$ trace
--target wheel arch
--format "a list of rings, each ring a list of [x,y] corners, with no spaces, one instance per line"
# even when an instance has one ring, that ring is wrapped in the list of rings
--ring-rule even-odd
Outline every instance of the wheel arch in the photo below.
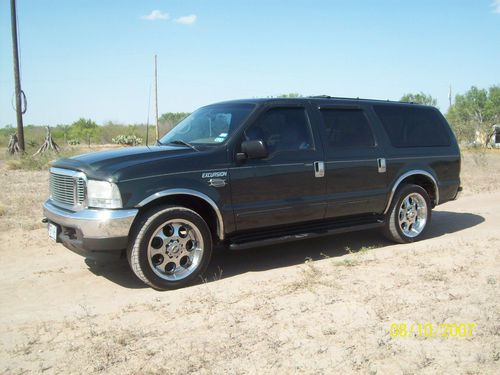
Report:
[[[387,214],[389,210],[393,200],[395,193],[400,186],[407,183],[412,183],[421,187],[426,190],[429,195],[431,202],[433,207],[439,204],[439,187],[436,178],[430,172],[423,170],[411,170],[402,174],[395,182],[392,187],[388,201],[383,214]]]
[[[199,214],[205,221],[209,227],[212,235],[222,241],[225,237],[224,232],[224,224],[221,212],[215,201],[205,194],[195,190],[187,189],[169,189],[167,190],[160,191],[146,198],[136,205],[140,212],[144,212],[149,209],[156,206],[166,204],[177,204],[183,206],[192,210]]]

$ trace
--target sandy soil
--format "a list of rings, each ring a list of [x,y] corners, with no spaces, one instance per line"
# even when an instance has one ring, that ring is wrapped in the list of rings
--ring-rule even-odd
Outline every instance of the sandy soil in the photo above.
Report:
[[[500,176],[488,167],[499,163],[496,154],[491,161],[476,161],[471,157],[464,160],[464,184],[467,190],[462,199],[439,206],[434,212],[432,224],[425,240],[409,245],[393,245],[375,231],[367,231],[238,252],[216,252],[205,283],[177,291],[157,292],[142,285],[133,275],[124,259],[111,258],[93,262],[48,241],[41,219],[40,204],[47,192],[47,172],[0,171],[0,253],[2,268],[0,279],[0,371],[9,374],[40,373],[93,373],[182,374],[193,372],[205,374],[292,373],[434,374],[438,373],[491,374],[500,372],[500,231]],[[475,323],[472,335],[467,337],[421,337],[416,334],[403,338],[390,336],[391,324],[440,324],[445,323]]]

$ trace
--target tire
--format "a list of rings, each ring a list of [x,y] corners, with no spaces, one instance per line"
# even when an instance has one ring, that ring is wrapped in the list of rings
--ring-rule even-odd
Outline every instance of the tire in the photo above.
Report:
[[[422,238],[426,231],[431,221],[431,204],[429,196],[425,189],[417,185],[411,184],[405,184],[399,188],[396,192],[388,214],[386,218],[386,222],[383,230],[385,237],[392,241],[399,243],[408,243],[416,241]]]
[[[127,257],[132,270],[139,279],[155,289],[162,290],[181,288],[200,280],[210,261],[212,254],[212,237],[207,224],[199,214],[187,208],[178,206],[162,206],[147,212],[142,216],[134,227],[131,244],[127,250]]]

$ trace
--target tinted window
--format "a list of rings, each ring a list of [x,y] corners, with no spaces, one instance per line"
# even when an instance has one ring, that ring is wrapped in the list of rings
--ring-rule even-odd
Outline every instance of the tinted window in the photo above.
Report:
[[[252,140],[259,139],[264,141],[270,154],[277,151],[291,151],[312,149],[313,143],[309,123],[306,112],[303,108],[276,108],[268,111],[261,116],[250,128],[245,131],[245,136],[247,140]]]
[[[330,147],[335,148],[348,148],[373,147],[375,143],[371,129],[367,119],[363,112],[359,110],[329,109],[322,109],[321,112],[326,128],[327,139]]]
[[[374,106],[374,110],[380,119],[388,135],[393,146],[398,147],[418,147],[441,146],[448,146],[450,143],[449,136],[445,128],[442,118],[435,110],[428,108],[424,108],[404,106]]]

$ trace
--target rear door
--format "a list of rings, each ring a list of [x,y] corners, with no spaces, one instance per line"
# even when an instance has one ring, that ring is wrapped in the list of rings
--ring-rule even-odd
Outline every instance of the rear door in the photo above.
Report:
[[[257,139],[263,140],[269,152],[268,157],[258,160],[248,160],[234,165],[230,172],[232,199],[237,231],[315,220],[324,218],[325,206],[326,179],[315,171],[316,162],[323,161],[323,151],[319,135],[311,120],[308,104],[302,105],[290,105],[268,106],[260,115],[245,131],[239,143],[244,140]]]
[[[386,193],[387,181],[384,150],[378,141],[377,129],[373,127],[368,113],[361,106],[353,105],[327,105],[318,107],[317,115],[321,118],[325,152],[327,192],[328,200],[326,217],[330,218],[383,212],[386,200]]]

